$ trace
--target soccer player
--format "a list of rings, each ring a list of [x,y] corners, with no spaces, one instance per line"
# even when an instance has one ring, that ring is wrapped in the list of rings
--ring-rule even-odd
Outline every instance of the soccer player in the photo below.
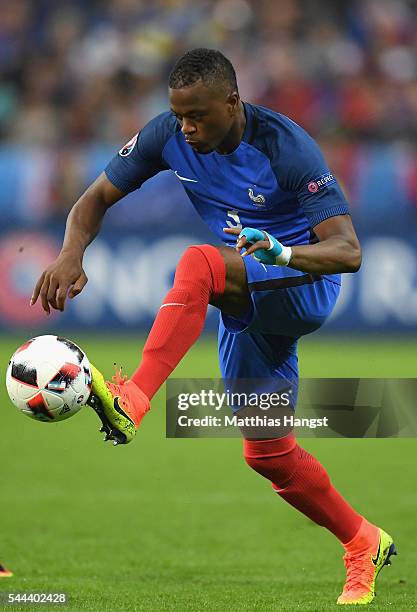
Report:
[[[12,577],[13,575],[13,573],[9,570],[2,564],[0,562],[0,578],[5,578]]]
[[[153,119],[115,155],[99,178],[86,190],[69,214],[62,251],[55,262],[44,271],[33,292],[32,305],[40,297],[44,310],[64,310],[66,298],[78,295],[88,281],[82,267],[84,250],[97,234],[106,209],[161,170],[172,169],[201,217],[226,246],[194,245],[185,251],[176,269],[174,283],[163,302],[145,344],[140,365],[129,381],[118,376],[108,383],[97,369],[93,369],[93,390],[115,442],[130,443],[155,394],[203,330],[208,303],[220,308],[219,355],[222,376],[226,379],[261,379],[294,380],[297,376],[297,340],[320,327],[332,311],[340,289],[340,273],[358,271],[362,255],[343,194],[314,140],[291,119],[265,108],[240,101],[234,68],[218,50],[194,49],[178,59],[169,77],[170,110]],[[347,579],[338,604],[366,604],[372,602],[377,574],[396,551],[391,537],[355,511],[333,486],[324,467],[298,444],[293,433],[280,438],[243,440],[244,456],[248,465],[270,481],[277,494],[316,523],[329,529],[343,544]]]

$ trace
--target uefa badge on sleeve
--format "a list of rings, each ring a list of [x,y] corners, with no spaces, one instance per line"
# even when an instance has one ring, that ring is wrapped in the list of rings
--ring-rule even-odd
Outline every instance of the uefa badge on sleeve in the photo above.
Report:
[[[326,173],[321,175],[317,178],[308,182],[307,187],[308,191],[313,194],[336,182],[335,178],[331,172]]]
[[[124,145],[119,151],[119,155],[123,157],[125,157],[129,155],[133,149],[136,143],[138,137],[137,133],[133,138]]]

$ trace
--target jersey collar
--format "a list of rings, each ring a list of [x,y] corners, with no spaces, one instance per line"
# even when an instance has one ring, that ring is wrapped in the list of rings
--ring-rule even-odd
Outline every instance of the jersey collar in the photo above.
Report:
[[[250,144],[253,140],[255,135],[256,127],[256,123],[253,109],[252,105],[245,102],[243,102],[243,105],[246,118],[246,123],[242,138],[242,142],[243,141]]]

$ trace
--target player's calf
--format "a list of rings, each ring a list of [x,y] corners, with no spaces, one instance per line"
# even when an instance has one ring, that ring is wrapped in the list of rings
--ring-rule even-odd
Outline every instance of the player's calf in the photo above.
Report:
[[[253,469],[269,480],[278,495],[317,524],[325,527],[335,535],[342,543],[350,541],[357,532],[362,521],[363,517],[356,512],[333,486],[326,470],[317,459],[298,445],[293,433],[285,437],[267,440],[244,440],[244,455],[247,462]]]
[[[141,364],[130,380],[119,379],[108,383],[98,370],[92,366],[92,395],[90,402],[102,421],[106,439],[113,439],[116,443],[127,443],[132,440],[142,418],[149,408],[149,403],[156,392],[199,336],[203,328],[209,301],[224,293],[226,278],[226,266],[223,257],[215,247],[208,245],[188,247],[177,266],[173,287],[164,299],[144,347]]]
[[[177,267],[173,287],[166,296],[160,308],[144,347],[141,364],[131,379],[151,399],[200,335],[203,329],[209,302],[225,292],[226,268],[224,260],[218,249],[210,245],[190,246],[183,255]]]

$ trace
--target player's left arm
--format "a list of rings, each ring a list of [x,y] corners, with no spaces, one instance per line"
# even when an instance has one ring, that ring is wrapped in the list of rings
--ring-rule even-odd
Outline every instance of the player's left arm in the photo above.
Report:
[[[278,156],[272,155],[271,160],[278,182],[283,190],[294,194],[318,240],[312,244],[289,246],[279,243],[279,236],[273,237],[266,234],[256,237],[248,247],[247,254],[254,253],[254,257],[260,261],[274,265],[287,265],[292,268],[309,273],[324,274],[355,272],[361,267],[361,248],[351,220],[348,202],[336,179],[330,170],[318,145],[304,130],[290,122],[286,128],[277,131]],[[265,240],[264,244],[259,244],[259,238]],[[243,246],[241,238],[236,246]]]
[[[352,223],[350,215],[339,215],[329,218],[314,227],[314,231],[320,242],[315,244],[295,246],[291,248],[291,257],[288,265],[292,268],[311,273],[326,274],[352,272],[357,272],[361,264],[361,247]]]
[[[320,242],[313,244],[288,247],[266,232],[251,228],[246,228],[242,230],[235,228],[225,228],[224,232],[237,235],[236,251],[240,252],[245,249],[243,256],[253,255],[261,263],[272,265],[284,265],[305,272],[321,274],[328,274],[359,271],[361,263],[361,248],[350,217],[346,214],[328,218],[317,225],[314,230]]]

